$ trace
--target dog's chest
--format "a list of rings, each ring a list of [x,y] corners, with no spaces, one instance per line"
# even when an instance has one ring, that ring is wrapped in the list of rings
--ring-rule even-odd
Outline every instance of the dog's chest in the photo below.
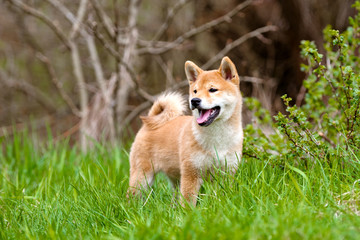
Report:
[[[240,125],[235,128],[230,127],[232,126],[221,125],[217,125],[214,122],[215,127],[204,129],[198,129],[198,127],[193,125],[192,128],[194,137],[201,147],[206,151],[213,152],[214,150],[222,153],[223,154],[227,154],[230,149],[242,142],[243,136],[243,131]]]
[[[241,160],[242,145],[243,137],[243,132],[242,128],[240,124],[236,127],[223,124],[219,124],[215,122],[211,128],[206,128],[200,129],[195,125],[192,126],[193,133],[196,140],[202,149],[192,155],[191,160],[195,167],[203,170],[212,168],[214,165],[218,167],[227,167],[231,168],[236,167]]]
[[[235,152],[227,152],[229,153],[219,152],[214,150],[214,152],[212,153],[207,153],[205,154],[201,152],[195,153],[191,156],[191,161],[197,169],[206,170],[211,168],[214,166],[224,168],[236,168],[239,163],[240,163],[241,157],[239,153]]]

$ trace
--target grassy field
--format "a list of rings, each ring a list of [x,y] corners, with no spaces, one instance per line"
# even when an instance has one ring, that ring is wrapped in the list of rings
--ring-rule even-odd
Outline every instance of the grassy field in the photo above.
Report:
[[[244,158],[237,174],[233,176],[220,172],[214,173],[214,180],[203,185],[197,207],[193,209],[184,209],[173,203],[171,186],[163,175],[157,177],[153,190],[146,192],[143,200],[127,200],[125,196],[128,184],[129,168],[127,151],[121,148],[107,149],[99,145],[89,154],[82,154],[65,141],[54,143],[49,139],[48,145],[35,146],[35,140],[28,136],[17,135],[14,139],[0,139],[3,146],[0,156],[0,239],[42,238],[65,239],[227,239],[360,239],[360,179],[359,155],[349,159],[337,159],[332,162],[324,162],[320,158],[308,169],[289,164],[277,165],[266,159],[261,160]]]

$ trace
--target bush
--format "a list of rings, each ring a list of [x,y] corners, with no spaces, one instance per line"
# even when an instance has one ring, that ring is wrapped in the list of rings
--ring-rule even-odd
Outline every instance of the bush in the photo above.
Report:
[[[323,163],[331,163],[335,160],[339,160],[343,164],[359,165],[360,127],[360,105],[359,101],[360,89],[360,66],[359,62],[360,30],[360,13],[349,19],[350,26],[342,34],[328,26],[323,30],[325,54],[320,54],[314,42],[308,41],[301,41],[301,53],[305,63],[301,65],[301,70],[307,73],[307,77],[303,82],[306,92],[302,106],[292,105],[292,99],[284,95],[282,98],[286,107],[286,114],[280,113],[273,117],[275,121],[269,120],[269,114],[263,110],[257,101],[253,99],[246,99],[245,104],[255,112],[256,121],[261,125],[270,124],[276,130],[271,134],[266,135],[262,130],[251,125],[245,127],[245,139],[244,156],[261,159],[265,157],[272,160],[282,167],[289,161],[294,161],[299,165],[307,167],[318,160]],[[356,1],[353,6],[360,12],[360,2]]]

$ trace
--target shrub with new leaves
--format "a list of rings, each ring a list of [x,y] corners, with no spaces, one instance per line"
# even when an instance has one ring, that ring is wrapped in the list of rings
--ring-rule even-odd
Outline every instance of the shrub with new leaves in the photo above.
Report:
[[[284,161],[288,159],[304,159],[303,163],[307,166],[309,159],[322,159],[328,161],[335,158],[341,159],[348,155],[346,159],[357,159],[352,157],[358,155],[360,143],[360,59],[359,55],[360,43],[360,13],[349,20],[350,26],[342,33],[333,29],[329,26],[324,29],[324,43],[325,54],[320,54],[313,41],[301,41],[301,53],[305,61],[301,66],[302,71],[307,72],[307,77],[303,82],[306,92],[302,106],[291,105],[291,99],[285,95],[282,98],[286,106],[286,114],[278,113],[275,117],[275,126],[280,131],[265,137],[260,130],[247,125],[245,130],[247,143],[244,149],[244,154],[249,156],[264,155]],[[251,101],[247,100],[251,110],[257,105]],[[360,2],[356,1],[354,6],[360,12]],[[260,146],[262,141],[267,141],[266,145]],[[257,138],[253,138],[253,134],[257,134]]]

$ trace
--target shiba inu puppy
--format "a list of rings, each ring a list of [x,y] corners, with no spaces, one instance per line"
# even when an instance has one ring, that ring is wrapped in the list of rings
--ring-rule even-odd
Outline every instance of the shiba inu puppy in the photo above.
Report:
[[[242,99],[239,87],[239,77],[235,66],[228,57],[224,57],[218,70],[205,71],[190,61],[185,62],[185,71],[190,87],[189,105],[194,116],[185,116],[186,103],[179,93],[168,93],[161,96],[154,103],[149,112],[148,116],[142,117],[143,125],[139,131],[132,146],[130,154],[130,178],[128,194],[138,195],[141,189],[152,185],[155,175],[159,172],[165,173],[171,181],[176,189],[179,183],[182,197],[195,206],[196,200],[202,181],[203,174],[210,170],[214,164],[236,170],[241,159],[243,140],[242,117]]]

